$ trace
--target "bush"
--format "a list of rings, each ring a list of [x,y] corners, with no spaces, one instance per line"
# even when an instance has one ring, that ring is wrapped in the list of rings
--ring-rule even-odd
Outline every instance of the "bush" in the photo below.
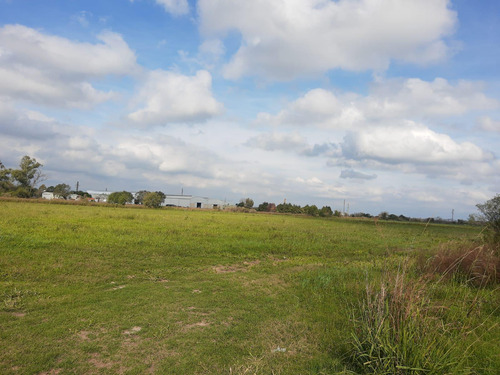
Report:
[[[500,241],[500,194],[497,194],[495,197],[485,202],[486,203],[476,205],[476,206],[482,214],[484,220],[493,233],[493,241],[499,243]]]
[[[360,374],[450,374],[471,373],[466,363],[472,355],[469,348],[464,349],[461,344],[469,329],[460,324],[452,325],[446,323],[463,318],[455,316],[452,308],[444,314],[438,306],[433,306],[428,296],[428,284],[422,280],[414,281],[408,279],[404,270],[387,283],[383,283],[378,292],[367,286],[365,299],[353,313],[355,327],[352,338],[352,362]]]
[[[164,197],[160,194],[157,192],[149,192],[144,195],[143,200],[143,204],[148,207],[153,208],[159,208],[163,202],[164,201]]]
[[[133,197],[131,193],[126,191],[121,191],[123,192],[114,192],[109,195],[107,202],[110,203],[125,205],[126,203],[130,203],[133,201]]]

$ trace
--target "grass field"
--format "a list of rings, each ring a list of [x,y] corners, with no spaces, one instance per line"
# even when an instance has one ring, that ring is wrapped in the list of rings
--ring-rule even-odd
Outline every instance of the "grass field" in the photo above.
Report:
[[[363,299],[367,285],[377,286],[387,275],[397,274],[403,263],[412,263],[418,254],[432,254],[442,242],[476,239],[481,229],[476,227],[291,216],[169,209],[158,210],[0,201],[0,374],[7,374],[297,374],[317,374],[356,373],[359,369],[350,358],[356,321],[353,315]],[[479,288],[451,279],[440,283],[430,291],[433,299],[462,320],[449,322],[462,327],[459,340],[452,336],[458,352],[472,351],[463,367],[465,373],[498,374],[500,369],[499,291],[493,287]],[[401,373],[418,374],[417,370],[401,369]],[[413,266],[407,277],[417,278]]]

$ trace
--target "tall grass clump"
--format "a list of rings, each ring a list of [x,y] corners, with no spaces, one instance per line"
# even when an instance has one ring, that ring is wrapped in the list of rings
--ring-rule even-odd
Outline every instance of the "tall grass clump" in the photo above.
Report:
[[[352,336],[352,348],[351,359],[356,371],[363,374],[467,374],[471,372],[467,366],[470,348],[464,348],[462,338],[470,333],[464,326],[453,324],[456,320],[447,308],[433,305],[429,297],[429,284],[423,279],[413,280],[407,275],[406,266],[390,280],[382,283],[379,290],[367,286],[365,298],[353,312],[354,330]]]
[[[490,242],[480,244],[467,242],[461,243],[452,242],[441,245],[436,254],[427,260],[421,266],[422,271],[428,275],[440,275],[439,278],[447,280],[452,279],[463,282],[478,287],[484,287],[500,283],[500,245]]]

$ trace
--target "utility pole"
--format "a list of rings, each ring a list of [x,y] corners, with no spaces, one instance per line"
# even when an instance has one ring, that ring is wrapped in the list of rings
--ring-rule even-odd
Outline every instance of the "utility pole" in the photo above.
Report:
[[[78,193],[79,189],[79,181],[77,181],[76,186],[76,190]]]
[[[452,222],[454,222],[454,209],[452,209]]]

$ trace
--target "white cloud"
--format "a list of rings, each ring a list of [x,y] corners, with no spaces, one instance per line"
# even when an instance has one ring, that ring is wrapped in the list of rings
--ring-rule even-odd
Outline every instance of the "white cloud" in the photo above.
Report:
[[[500,132],[500,121],[491,119],[491,118],[487,116],[484,116],[480,118],[479,117],[477,127],[480,129],[491,132]]]
[[[458,116],[473,111],[494,109],[499,107],[498,100],[487,97],[483,92],[484,84],[480,82],[462,81],[452,84],[442,78],[437,78],[433,81],[428,82],[417,78],[406,79],[380,80],[373,85],[368,95],[362,96],[350,93],[339,94],[323,89],[314,89],[309,91],[302,97],[287,105],[285,109],[274,115],[267,113],[260,113],[257,118],[258,123],[268,123],[276,125],[312,125],[325,128],[334,128],[349,129],[381,121],[431,117]]]
[[[106,92],[95,89],[89,81],[112,75],[126,75],[137,69],[135,55],[119,34],[108,32],[101,33],[97,38],[101,43],[94,44],[77,42],[64,38],[45,34],[34,29],[20,25],[7,25],[0,28],[0,82],[0,96],[17,99],[27,100],[36,103],[61,107],[87,107],[110,99],[114,96],[112,92]]]
[[[189,12],[189,5],[187,1],[188,0],[156,0],[156,3],[164,7],[165,11],[172,14],[176,16],[188,14]]]
[[[305,75],[322,73],[331,69],[340,68],[350,70],[385,70],[393,59],[414,63],[433,63],[445,59],[450,53],[450,49],[442,39],[453,33],[457,23],[457,14],[449,8],[450,0],[407,0],[403,1],[381,0],[345,0],[341,1],[315,0],[290,1],[284,0],[256,0],[244,2],[229,0],[199,0],[198,5],[201,33],[209,38],[215,35],[223,36],[232,31],[238,31],[242,37],[242,44],[225,68],[225,77],[235,79],[248,75],[260,75],[273,79],[286,80]]]
[[[190,123],[204,121],[222,112],[224,106],[214,98],[211,89],[212,80],[209,72],[203,70],[199,71],[193,76],[187,76],[177,73],[160,70],[156,70],[149,73],[135,100],[142,107],[127,116],[134,123],[145,126],[150,125],[163,125],[174,122]]]
[[[492,160],[494,158],[492,154],[484,151],[479,147],[470,142],[456,143],[449,135],[437,133],[422,125],[410,122],[400,126],[386,126],[376,127],[357,132],[351,132],[347,134],[342,145],[343,156],[349,159],[359,160],[370,159],[391,164],[409,163],[442,165],[466,162],[475,162]]]

